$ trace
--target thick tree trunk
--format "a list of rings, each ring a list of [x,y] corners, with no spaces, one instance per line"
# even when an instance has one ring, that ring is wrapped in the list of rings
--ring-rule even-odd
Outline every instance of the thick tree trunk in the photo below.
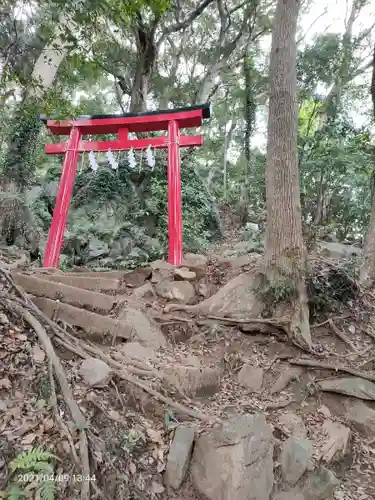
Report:
[[[34,159],[38,143],[38,137],[42,125],[38,115],[42,112],[41,103],[47,90],[52,86],[59,68],[67,53],[67,49],[64,35],[67,28],[67,21],[61,16],[54,38],[43,49],[34,66],[31,76],[31,84],[24,94],[24,98],[14,113],[8,136],[8,148],[1,169],[4,180],[8,182],[14,182],[21,190],[25,190],[33,176],[35,171]]]
[[[361,284],[367,287],[373,286],[375,282],[375,159],[374,162],[374,168],[372,178],[372,208],[369,225],[364,248],[364,255],[361,267],[360,268],[360,280]],[[374,48],[372,74],[372,78],[370,90],[373,106],[373,118],[375,124],[375,46]]]
[[[265,258],[268,295],[277,316],[290,317],[290,322],[287,332],[291,339],[302,348],[307,349],[311,348],[311,338],[309,324],[309,314],[305,281],[306,259],[306,252],[303,240],[302,229],[297,144],[297,121],[298,115],[296,69],[296,31],[300,0],[278,0],[273,30],[269,77],[270,81],[270,90],[266,179],[267,217]]]

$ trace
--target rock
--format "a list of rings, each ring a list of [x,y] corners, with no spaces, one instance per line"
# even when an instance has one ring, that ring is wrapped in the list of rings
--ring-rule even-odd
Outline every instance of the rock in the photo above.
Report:
[[[362,402],[358,401],[354,402],[350,401],[346,406],[348,410],[345,416],[348,421],[362,434],[369,438],[373,438],[375,434],[375,411]]]
[[[151,267],[143,267],[124,273],[121,279],[123,283],[124,283],[128,286],[133,287],[139,287],[144,284],[146,280],[151,279],[152,271]]]
[[[259,392],[261,389],[263,381],[263,377],[264,373],[263,369],[259,367],[254,367],[247,363],[246,362],[241,369],[238,374],[238,382],[243,386],[247,388],[251,392]]]
[[[343,243],[327,242],[320,242],[319,245],[321,249],[321,253],[326,256],[332,258],[349,258],[355,255],[360,255],[362,251],[360,248],[349,245],[341,244]]]
[[[88,254],[87,259],[88,261],[93,260],[99,257],[107,256],[109,253],[109,248],[107,243],[102,241],[98,238],[94,236],[92,236],[89,241],[88,250]]]
[[[283,443],[281,455],[281,468],[284,479],[289,484],[293,486],[295,485],[305,472],[312,457],[313,451],[312,443],[306,439],[292,436]]]
[[[9,324],[9,320],[7,316],[3,313],[0,313],[0,324],[5,325]]]
[[[220,384],[221,370],[215,367],[215,368],[200,366],[188,366],[180,364],[173,364],[173,366],[164,368],[164,372],[167,376],[169,382],[176,387],[180,387],[185,394],[194,397],[211,396],[219,390]]]
[[[173,271],[175,268],[176,267],[172,264],[171,264],[166,261],[160,259],[151,263],[150,266],[153,270],[164,270]]]
[[[195,306],[195,310],[207,314],[224,315],[229,313],[232,314],[239,313],[244,314],[246,313],[251,314],[251,317],[260,317],[264,309],[265,305],[260,299],[258,290],[263,278],[260,269],[252,269],[254,270],[239,275],[232,279],[222,287],[213,295]]]
[[[234,417],[226,421],[221,428],[212,430],[198,438],[194,447],[191,471],[192,478],[197,489],[210,500],[269,500],[273,485],[273,440],[272,431],[262,414],[246,415]]]
[[[164,280],[157,284],[155,288],[156,292],[160,297],[165,298],[171,300],[176,300],[183,303],[187,303],[188,302],[195,297],[195,291],[193,286],[191,283],[184,281],[172,281]]]
[[[177,490],[181,485],[186,475],[188,468],[193,446],[195,435],[195,430],[193,427],[185,426],[178,426],[175,432],[169,451],[164,479],[165,484]]]
[[[135,341],[139,341],[142,345],[152,347],[157,349],[168,344],[163,334],[160,330],[157,324],[148,318],[146,316],[143,312],[126,306],[120,313],[118,319],[121,321],[125,321],[131,325],[133,334],[130,340],[134,339]]]
[[[375,385],[373,382],[357,377],[348,377],[344,378],[339,378],[324,380],[317,384],[320,390],[327,392],[332,392],[352,396],[359,399],[370,400],[375,400]]]
[[[247,254],[239,257],[223,258],[219,259],[216,264],[218,268],[219,267],[231,268],[232,270],[236,270],[242,267],[250,265],[257,264],[260,260],[262,256],[256,252],[251,254]]]
[[[187,253],[183,259],[182,266],[188,268],[190,271],[195,272],[197,279],[201,279],[206,275],[207,267],[207,258],[203,255]]]
[[[282,414],[279,418],[278,423],[280,427],[285,429],[288,433],[296,437],[303,438],[307,437],[307,432],[303,420],[298,415],[292,412],[288,412]]]
[[[198,291],[199,295],[203,296],[204,297],[208,297],[209,293],[209,291],[208,287],[206,283],[202,282],[203,283],[200,283],[198,287]]]
[[[148,299],[155,298],[156,294],[151,283],[149,282],[148,282],[137,288],[134,292],[134,296],[141,299]]]
[[[316,471],[309,474],[306,480],[302,489],[304,497],[304,500],[327,500],[331,499],[337,486],[340,484],[333,472],[321,465]]]
[[[175,266],[163,260],[158,260],[151,263],[150,266],[152,269],[152,273],[151,282],[155,284],[160,282],[164,280],[168,280],[172,281],[174,272]]]
[[[112,371],[110,367],[103,361],[99,359],[93,358],[88,358],[83,361],[79,369],[79,373],[83,380],[88,386],[93,387],[102,387],[106,386],[109,382],[112,376]]]
[[[323,432],[326,437],[323,444],[319,458],[320,459],[328,463],[335,461],[342,460],[349,451],[349,446],[351,433],[349,428],[338,422],[327,419],[323,425]]]
[[[180,268],[176,268],[174,271],[174,275],[176,280],[181,280],[192,281],[196,279],[196,273],[192,271],[191,272],[188,268],[182,267]]]
[[[145,347],[138,342],[126,342],[121,346],[121,350],[124,355],[130,357],[144,361],[144,360],[148,360],[155,361],[157,358],[153,349],[149,347]]]
[[[273,385],[270,390],[270,394],[278,393],[285,389],[289,384],[292,381],[298,378],[303,372],[302,368],[282,364],[280,374]]]

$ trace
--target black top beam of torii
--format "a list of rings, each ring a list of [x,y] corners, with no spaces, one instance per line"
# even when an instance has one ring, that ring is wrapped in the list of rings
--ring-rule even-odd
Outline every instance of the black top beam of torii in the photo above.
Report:
[[[135,112],[119,114],[106,114],[86,115],[75,117],[74,120],[81,120],[102,119],[135,117],[160,115],[167,114],[175,114],[185,112],[198,110],[202,110],[202,119],[209,119],[212,115],[212,106],[211,102],[207,102],[207,103],[199,105],[187,106],[171,109],[157,110],[153,111],[139,112]],[[54,118],[45,116],[46,115],[40,115],[40,120],[45,123],[49,120],[54,120]]]

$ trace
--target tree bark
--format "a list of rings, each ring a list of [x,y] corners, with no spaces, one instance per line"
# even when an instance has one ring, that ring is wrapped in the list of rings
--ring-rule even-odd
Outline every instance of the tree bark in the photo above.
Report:
[[[275,17],[271,51],[269,76],[270,84],[266,178],[267,220],[265,258],[267,290],[277,317],[288,317],[290,321],[287,331],[292,341],[304,349],[311,349],[311,339],[309,323],[309,314],[305,281],[306,261],[306,253],[302,233],[299,174],[298,165],[297,138],[298,111],[297,98],[296,57],[296,31],[300,0],[278,0]]]
[[[42,51],[35,63],[30,77],[31,83],[24,93],[24,97],[15,112],[9,129],[8,140],[8,149],[2,164],[2,175],[5,182],[14,182],[21,191],[26,189],[35,172],[34,159],[38,144],[38,138],[42,124],[39,118],[41,110],[41,102],[46,92],[53,84],[58,70],[67,53],[67,48],[64,36],[68,27],[68,21],[61,15],[54,36]]]
[[[241,224],[245,224],[248,218],[250,193],[249,192],[249,176],[251,165],[251,139],[253,132],[255,117],[256,107],[254,99],[253,72],[253,62],[247,48],[243,58],[243,70],[245,81],[244,109],[245,129],[244,155],[246,162],[245,168],[244,183],[241,187],[240,192],[240,199],[238,205],[237,211],[240,218]]]
[[[374,164],[372,178],[372,207],[369,225],[365,242],[363,260],[360,269],[360,283],[366,287],[370,287],[374,285],[375,281],[375,160],[373,160]],[[374,48],[372,66],[372,78],[370,90],[373,107],[373,119],[375,123],[375,46]]]

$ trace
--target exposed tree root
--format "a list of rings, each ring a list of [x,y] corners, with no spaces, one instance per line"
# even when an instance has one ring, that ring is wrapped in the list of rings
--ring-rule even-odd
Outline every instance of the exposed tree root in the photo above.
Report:
[[[375,376],[363,371],[351,368],[344,365],[338,364],[333,365],[322,361],[317,361],[310,359],[300,359],[294,358],[292,359],[288,359],[288,362],[293,365],[303,366],[308,367],[327,370],[336,371],[347,373],[356,377],[359,377],[370,381],[375,382]]]
[[[45,329],[39,321],[27,310],[18,305],[13,305],[13,311],[16,311],[30,326],[35,332],[52,366],[60,387],[62,394],[71,414],[73,421],[79,430],[80,436],[79,444],[80,446],[80,461],[82,474],[84,477],[81,488],[81,500],[90,500],[90,470],[88,446],[86,431],[86,420],[74,398],[73,394],[67,380],[64,369],[59,358],[56,354],[50,339]],[[11,307],[7,308],[12,311]]]
[[[346,344],[347,344],[352,351],[356,353],[358,353],[357,349],[354,345],[348,338],[345,334],[345,333],[339,330],[339,329],[334,323],[332,319],[329,319],[328,322],[329,325],[334,334],[339,338]]]

